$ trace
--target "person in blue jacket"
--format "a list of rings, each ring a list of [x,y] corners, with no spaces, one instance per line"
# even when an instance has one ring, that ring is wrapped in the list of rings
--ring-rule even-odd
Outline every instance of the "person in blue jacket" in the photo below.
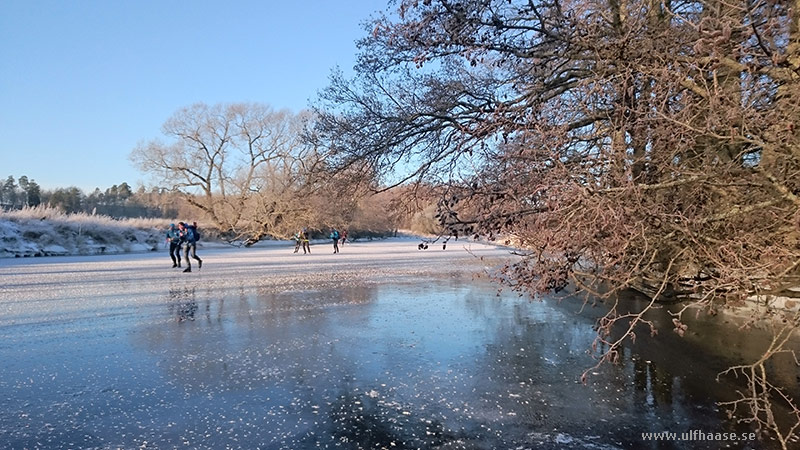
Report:
[[[335,254],[339,252],[338,241],[339,243],[340,236],[339,232],[336,228],[332,228],[330,236],[333,242],[334,251],[333,253]]]
[[[187,266],[183,272],[191,272],[191,267],[190,252],[191,250],[191,257],[198,261],[198,268],[202,268],[202,260],[196,254],[196,250],[197,236],[195,230],[197,226],[188,225],[183,222],[179,222],[178,226],[180,231],[181,240],[183,247],[185,261]]]
[[[181,267],[181,258],[180,254],[181,248],[181,241],[180,232],[174,224],[170,224],[169,228],[166,233],[166,240],[169,245],[169,254],[171,259],[173,263],[173,268],[177,267]]]

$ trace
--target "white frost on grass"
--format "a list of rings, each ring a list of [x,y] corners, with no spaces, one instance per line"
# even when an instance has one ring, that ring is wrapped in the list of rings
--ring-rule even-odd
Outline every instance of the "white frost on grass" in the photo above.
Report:
[[[66,214],[54,208],[42,207],[34,207],[21,210],[0,212],[0,257],[14,257],[109,254],[150,251],[156,250],[163,239],[169,221],[164,219],[125,219],[117,220],[109,217],[84,214]]]

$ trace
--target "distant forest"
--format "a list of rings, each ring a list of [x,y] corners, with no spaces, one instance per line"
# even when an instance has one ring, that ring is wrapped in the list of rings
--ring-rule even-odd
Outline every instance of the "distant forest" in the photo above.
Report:
[[[19,209],[28,206],[48,205],[62,210],[67,213],[78,213],[97,214],[120,218],[131,217],[160,218],[174,218],[180,214],[182,201],[175,195],[158,188],[148,190],[142,185],[134,191],[128,183],[123,182],[103,190],[99,188],[88,194],[75,186],[50,190],[44,190],[33,180],[24,175],[16,179],[10,174],[0,186],[0,205],[4,210]]]

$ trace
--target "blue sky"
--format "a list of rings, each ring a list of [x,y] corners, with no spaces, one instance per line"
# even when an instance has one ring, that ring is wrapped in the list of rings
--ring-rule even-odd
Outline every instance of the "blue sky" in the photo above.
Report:
[[[302,110],[326,84],[331,70],[337,66],[349,73],[356,59],[355,41],[366,34],[361,23],[387,8],[387,1],[350,0],[343,2],[326,0],[286,1],[66,1],[0,0],[0,177],[27,175],[46,189],[76,185],[88,194],[96,187],[104,189],[124,181],[135,187],[148,179],[130,165],[128,155],[138,142],[160,137],[160,127],[174,111],[194,103],[263,102],[277,109]]]

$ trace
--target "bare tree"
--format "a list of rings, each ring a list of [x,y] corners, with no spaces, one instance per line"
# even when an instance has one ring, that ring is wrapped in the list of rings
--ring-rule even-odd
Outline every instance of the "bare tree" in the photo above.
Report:
[[[619,290],[635,288],[649,295],[653,303],[667,299],[687,301],[712,310],[760,295],[781,293],[798,282],[800,258],[798,226],[800,195],[800,12],[799,2],[737,1],[586,0],[554,1],[459,0],[405,1],[399,2],[398,19],[378,18],[371,34],[362,40],[357,78],[349,81],[336,73],[318,103],[318,131],[342,167],[366,164],[384,174],[411,166],[397,181],[422,180],[444,186],[438,218],[453,236],[465,234],[512,240],[526,250],[504,268],[502,279],[518,289],[536,293],[558,291],[571,285],[593,297],[613,299]],[[747,394],[756,424],[770,431],[785,447],[796,434],[797,426],[780,427],[764,410],[763,397],[786,403],[799,424],[800,415],[790,399],[761,375],[750,377],[753,395]],[[650,325],[641,314],[621,314],[612,300],[610,312],[600,322],[598,339],[606,345],[600,361],[615,361],[622,341],[634,335],[635,327]],[[785,350],[786,339],[776,339],[776,346],[766,350],[765,358]],[[613,325],[629,323],[622,339],[612,335]],[[800,325],[797,315],[784,317],[792,331]],[[675,332],[684,333],[680,312],[675,317]]]
[[[186,201],[205,213],[215,226],[235,239],[244,238],[251,243],[268,236],[287,234],[299,224],[309,219],[313,213],[306,199],[316,187],[309,175],[320,158],[314,148],[304,144],[299,138],[309,115],[294,115],[286,111],[275,111],[263,104],[244,103],[209,106],[201,103],[179,110],[163,124],[162,131],[168,141],[153,140],[139,145],[131,154],[131,159],[140,169],[157,177],[159,183],[181,194]]]

